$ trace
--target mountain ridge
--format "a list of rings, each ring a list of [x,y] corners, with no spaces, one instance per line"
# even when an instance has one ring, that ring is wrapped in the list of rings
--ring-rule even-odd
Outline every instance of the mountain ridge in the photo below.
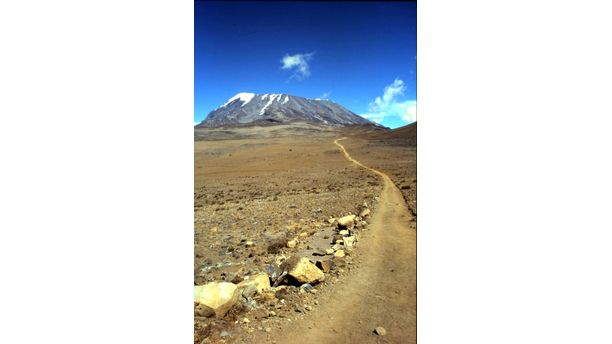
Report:
[[[242,92],[235,95],[216,109],[210,112],[202,122],[194,127],[199,128],[211,128],[236,125],[245,125],[261,123],[269,123],[282,124],[298,121],[329,126],[343,126],[361,124],[379,125],[364,118],[352,112],[341,105],[330,100],[312,99],[286,94],[259,94]]]

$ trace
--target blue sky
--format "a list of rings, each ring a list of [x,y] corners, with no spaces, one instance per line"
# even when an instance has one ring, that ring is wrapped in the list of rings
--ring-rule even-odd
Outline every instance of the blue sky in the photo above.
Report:
[[[265,93],[283,93],[310,98],[327,98],[344,106],[353,112],[392,128],[398,127],[416,120],[416,2],[195,2],[194,63],[194,122],[201,122],[207,114],[236,94],[242,92]]]

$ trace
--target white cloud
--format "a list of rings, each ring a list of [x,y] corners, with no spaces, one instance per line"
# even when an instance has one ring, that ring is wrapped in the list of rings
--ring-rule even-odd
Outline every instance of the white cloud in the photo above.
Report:
[[[329,92],[325,92],[317,99],[329,100],[329,96],[330,97],[332,93],[330,90]]]
[[[377,123],[381,123],[385,117],[390,116],[398,117],[409,123],[416,121],[417,104],[415,100],[409,100],[401,101],[397,99],[402,96],[406,88],[403,81],[399,79],[395,79],[392,84],[388,85],[384,88],[383,95],[375,98],[369,105],[368,113],[360,115],[363,117],[369,119]]]
[[[302,80],[309,77],[311,73],[310,72],[309,65],[308,63],[314,54],[314,52],[310,52],[312,53],[290,55],[286,54],[281,60],[282,65],[280,69],[287,70],[294,70],[291,78],[295,78],[299,80]]]
[[[375,122],[379,124],[381,123],[385,116],[385,114],[383,113],[379,113],[377,114],[361,114],[360,116]]]

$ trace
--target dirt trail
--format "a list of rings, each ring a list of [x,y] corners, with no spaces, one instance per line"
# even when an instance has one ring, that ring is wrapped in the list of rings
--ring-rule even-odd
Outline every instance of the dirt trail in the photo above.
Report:
[[[386,174],[366,166],[353,159],[339,142],[342,138],[334,141],[348,160],[381,176],[384,182],[384,188],[376,211],[369,220],[370,224],[364,233],[356,249],[357,263],[351,274],[336,284],[332,292],[319,298],[319,306],[302,320],[293,322],[281,333],[276,333],[267,340],[279,343],[416,343],[416,231],[408,227],[412,217],[399,190]],[[372,332],[379,325],[386,329],[386,336],[377,336]]]

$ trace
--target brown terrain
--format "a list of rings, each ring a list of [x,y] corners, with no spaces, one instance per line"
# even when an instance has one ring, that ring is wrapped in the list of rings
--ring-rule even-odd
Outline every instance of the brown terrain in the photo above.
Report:
[[[363,126],[334,129],[324,129],[305,124],[240,128],[196,130],[195,155],[195,201],[194,322],[194,343],[416,343],[416,124],[391,131]],[[230,288],[226,296],[221,295],[222,288]]]

